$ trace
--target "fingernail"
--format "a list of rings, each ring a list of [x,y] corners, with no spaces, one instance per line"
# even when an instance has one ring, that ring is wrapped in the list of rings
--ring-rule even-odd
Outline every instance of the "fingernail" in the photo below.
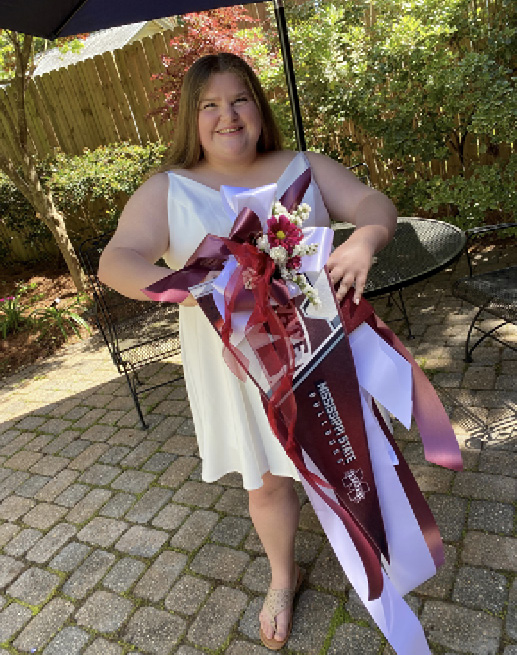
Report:
[[[360,301],[360,298],[359,297],[355,297],[353,303],[354,301],[354,304],[358,305]]]

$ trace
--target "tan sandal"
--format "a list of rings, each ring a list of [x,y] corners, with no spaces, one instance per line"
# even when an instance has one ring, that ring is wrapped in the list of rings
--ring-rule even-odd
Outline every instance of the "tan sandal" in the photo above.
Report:
[[[293,601],[302,584],[304,576],[304,572],[297,566],[297,581],[294,589],[269,589],[266,596],[263,608],[268,619],[274,631],[276,631],[276,619],[277,615],[286,609],[292,608]],[[266,648],[276,651],[281,649],[286,643],[290,636],[293,620],[291,611],[291,616],[286,636],[281,642],[273,637],[270,640],[264,633],[261,626],[260,631],[260,637],[263,644]]]

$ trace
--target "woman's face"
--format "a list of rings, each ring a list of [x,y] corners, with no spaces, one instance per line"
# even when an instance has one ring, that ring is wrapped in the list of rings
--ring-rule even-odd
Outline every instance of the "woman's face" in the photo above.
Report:
[[[261,117],[252,95],[245,83],[238,75],[230,72],[213,73],[201,95],[198,111],[198,124],[199,136],[205,159],[210,162],[238,161],[253,158],[256,152],[256,146],[262,130]]]

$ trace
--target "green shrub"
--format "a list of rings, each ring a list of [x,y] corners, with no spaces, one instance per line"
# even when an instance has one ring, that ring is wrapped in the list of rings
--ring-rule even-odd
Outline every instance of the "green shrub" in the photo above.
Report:
[[[36,287],[36,283],[27,284],[23,283],[17,283],[15,288],[14,295],[5,297],[0,299],[0,337],[6,339],[8,335],[16,333],[32,321],[29,308],[40,296],[35,296],[32,300],[25,303],[22,299],[25,294]]]
[[[123,206],[128,199],[140,185],[148,172],[159,164],[166,148],[159,144],[150,144],[144,147],[126,144],[117,144],[108,146],[102,146],[92,151],[86,150],[81,156],[70,156],[60,152],[50,164],[48,170],[48,182],[58,208],[67,216],[78,218],[94,232],[99,233],[114,229]]]
[[[55,339],[62,339],[66,341],[70,330],[74,332],[77,336],[82,336],[78,327],[82,327],[91,332],[90,327],[81,314],[89,300],[87,297],[78,295],[74,302],[66,306],[62,305],[60,299],[55,299],[50,306],[31,311],[30,318],[34,326],[39,332],[39,338],[44,339],[48,337]]]
[[[385,190],[395,202],[401,215],[413,215],[422,212],[445,216],[463,227],[507,220],[516,210],[515,162],[508,161],[508,145],[517,141],[517,95],[515,91],[515,53],[517,49],[517,5],[514,0],[503,0],[497,3],[473,3],[468,0],[341,0],[329,3],[300,3],[295,0],[285,1],[307,145],[345,162],[360,159],[359,150],[370,164],[378,162],[387,168],[386,180],[394,176]],[[288,142],[292,145],[290,112],[285,90],[281,58],[277,56],[275,28],[273,19],[263,25],[266,40],[250,49],[260,77],[270,96]],[[434,176],[436,161],[444,173],[443,178]]]
[[[517,171],[517,154],[512,154],[508,162],[498,162],[488,165],[475,165],[468,177],[457,175],[445,180],[439,176],[434,176],[429,179],[421,179],[410,182],[402,175],[395,178],[386,191],[393,200],[401,215],[412,215],[422,210],[441,217],[463,229],[479,226],[487,222],[502,222],[506,220],[513,220],[517,207],[517,188],[515,182]]]
[[[85,238],[114,229],[125,202],[141,183],[146,175],[161,162],[165,149],[160,143],[143,146],[124,144],[115,144],[85,151],[80,155],[68,155],[58,151],[54,157],[41,163],[39,170],[44,184],[50,187],[57,207],[66,217],[67,229],[74,244],[80,243]],[[0,222],[7,230],[21,235],[25,244],[35,247],[43,253],[42,243],[52,242],[52,238],[46,226],[37,218],[34,210],[7,177],[0,173]],[[0,246],[0,252],[9,259],[9,240],[4,231]]]

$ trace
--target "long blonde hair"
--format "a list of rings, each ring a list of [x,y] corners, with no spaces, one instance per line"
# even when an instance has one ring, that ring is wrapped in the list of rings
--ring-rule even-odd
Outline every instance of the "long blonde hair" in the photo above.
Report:
[[[191,168],[204,157],[200,143],[197,120],[199,101],[202,93],[211,76],[216,73],[232,72],[241,78],[251,92],[261,117],[262,129],[257,145],[257,152],[265,152],[281,150],[281,135],[262,87],[255,73],[245,61],[233,53],[219,53],[204,56],[197,60],[189,69],[185,75],[182,85],[178,112],[173,141],[160,170],[164,171],[173,168]]]

